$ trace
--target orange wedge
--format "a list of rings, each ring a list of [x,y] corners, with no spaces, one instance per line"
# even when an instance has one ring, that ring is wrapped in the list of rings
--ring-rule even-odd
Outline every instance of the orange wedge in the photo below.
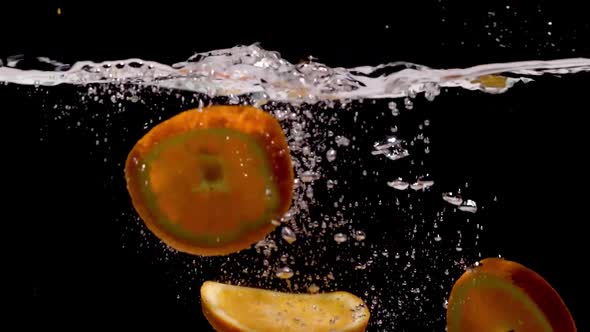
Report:
[[[475,267],[465,272],[456,282],[449,297],[447,311],[447,332],[454,332],[556,332],[575,332],[576,328],[572,316],[559,295],[540,275],[526,267],[515,262],[497,258],[489,258],[483,260]]]
[[[362,300],[354,295],[347,292],[337,292],[318,294],[293,294],[247,287],[230,285],[208,281],[201,286],[201,299],[203,312],[207,319],[216,331],[221,332],[313,332],[350,332],[365,331],[370,316],[368,308]]]
[[[257,241],[263,238],[275,228],[270,220],[280,218],[290,208],[294,176],[286,138],[279,123],[272,115],[256,108],[247,106],[214,106],[199,110],[187,110],[155,126],[137,142],[128,155],[125,167],[127,186],[134,207],[149,229],[164,242],[177,250],[197,255],[224,255],[248,248]]]

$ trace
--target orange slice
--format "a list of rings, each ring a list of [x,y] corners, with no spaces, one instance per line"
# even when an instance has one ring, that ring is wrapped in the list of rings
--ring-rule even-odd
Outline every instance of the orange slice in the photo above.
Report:
[[[201,286],[201,299],[203,312],[207,319],[217,332],[294,332],[299,331],[304,332],[350,332],[365,331],[370,316],[368,308],[361,299],[347,292],[337,292],[318,294],[293,294],[247,287],[230,285],[208,281]]]
[[[134,207],[149,229],[164,242],[177,250],[197,255],[224,255],[248,248],[255,242],[263,238],[274,229],[271,220],[279,218],[290,208],[294,178],[288,145],[280,124],[273,116],[261,110],[247,106],[214,106],[201,110],[187,110],[157,125],[135,144],[128,156],[125,167],[127,186]]]
[[[572,316],[559,295],[540,275],[524,266],[515,262],[497,258],[489,258],[481,261],[479,265],[465,272],[456,282],[449,297],[447,311],[447,332],[510,332],[575,332],[576,328]]]
[[[502,76],[498,75],[485,75],[477,78],[477,79],[471,82],[476,83],[480,83],[483,87],[496,88],[505,88],[507,85],[508,81],[507,77]]]

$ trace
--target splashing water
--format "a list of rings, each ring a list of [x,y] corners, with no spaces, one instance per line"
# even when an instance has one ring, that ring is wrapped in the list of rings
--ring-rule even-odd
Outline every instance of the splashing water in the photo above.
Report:
[[[423,92],[428,100],[434,99],[442,87],[457,87],[494,93],[503,93],[518,82],[530,82],[533,76],[545,74],[564,74],[590,71],[590,59],[580,58],[545,61],[530,61],[483,65],[462,69],[434,69],[406,62],[395,62],[374,67],[364,66],[353,68],[331,68],[323,64],[312,61],[295,65],[281,58],[279,53],[265,50],[256,45],[249,45],[195,54],[186,61],[170,65],[138,59],[131,59],[98,63],[86,61],[77,62],[71,66],[44,58],[37,59],[40,63],[53,66],[56,71],[24,70],[17,69],[20,58],[8,59],[6,67],[0,68],[0,81],[22,84],[44,85],[102,83],[129,83],[185,90],[207,94],[211,96],[232,96],[244,94],[257,94],[263,99],[296,103],[324,100],[374,98],[392,98],[415,95]],[[405,106],[409,108],[410,99],[405,99]]]
[[[54,69],[48,71],[19,69],[20,57],[11,57],[0,70],[0,82],[27,85],[48,89],[60,85],[71,85],[83,91],[77,106],[60,104],[42,105],[47,114],[42,122],[41,141],[50,140],[44,127],[60,125],[92,138],[90,152],[103,165],[113,165],[120,172],[121,161],[113,157],[148,129],[171,114],[189,107],[202,107],[214,103],[251,104],[268,110],[279,120],[287,135],[296,175],[292,208],[279,220],[272,221],[278,230],[249,249],[226,258],[196,258],[177,253],[156,242],[131,210],[121,211],[117,218],[123,226],[123,247],[156,254],[160,261],[175,265],[173,279],[182,288],[190,289],[187,299],[192,305],[195,279],[215,277],[226,281],[315,293],[319,291],[349,289],[364,299],[372,312],[371,326],[380,331],[395,327],[402,318],[418,320],[435,310],[439,318],[426,318],[426,327],[443,319],[446,302],[427,296],[428,292],[439,291],[443,297],[454,275],[448,271],[461,270],[478,256],[478,240],[484,229],[478,218],[486,204],[456,188],[439,188],[439,179],[429,175],[428,155],[430,150],[429,119],[422,119],[415,129],[400,120],[405,111],[416,112],[419,107],[414,101],[420,93],[429,102],[437,98],[443,88],[457,88],[494,94],[506,92],[517,83],[526,83],[543,74],[563,75],[590,71],[590,59],[584,58],[490,64],[461,69],[434,69],[406,62],[398,62],[371,67],[332,68],[312,60],[293,65],[276,53],[251,45],[196,54],[184,62],[169,65],[138,59],[131,59],[98,63],[83,61],[70,65],[38,57],[38,63]],[[366,118],[372,118],[353,103],[402,97],[397,101],[385,100],[383,117],[367,124]],[[96,104],[109,111],[82,115],[74,113],[74,107],[88,107]],[[130,109],[150,104],[149,112],[131,114]],[[179,109],[171,109],[163,100],[171,95]],[[376,193],[362,191],[362,185],[373,187]],[[111,189],[116,187],[113,174],[109,174]],[[139,243],[133,243],[134,234],[140,234]],[[387,230],[393,223],[398,227],[393,231]]]

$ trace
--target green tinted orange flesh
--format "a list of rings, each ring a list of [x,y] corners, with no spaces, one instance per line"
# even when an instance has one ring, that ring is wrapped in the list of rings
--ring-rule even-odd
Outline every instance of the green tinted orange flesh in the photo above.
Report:
[[[574,322],[566,306],[556,291],[537,273],[517,263],[497,258],[490,258],[481,261],[479,265],[467,271],[457,280],[450,294],[447,310],[447,332],[456,332],[479,331],[484,332],[571,332],[576,331]]]
[[[164,242],[177,250],[199,255],[222,255],[245,249],[275,229],[270,220],[279,218],[288,210],[292,198],[293,172],[287,142],[279,123],[269,114],[252,107],[240,106],[215,106],[206,109],[185,111],[156,126],[140,139],[129,154],[125,170],[128,190],[135,208],[150,230]]]

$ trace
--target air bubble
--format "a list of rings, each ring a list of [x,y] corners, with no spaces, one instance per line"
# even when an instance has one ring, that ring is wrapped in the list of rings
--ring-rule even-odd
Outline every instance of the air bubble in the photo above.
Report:
[[[295,242],[296,240],[296,235],[289,227],[285,226],[284,226],[281,231],[281,235],[284,240],[288,243],[291,244]]]
[[[474,213],[477,212],[477,205],[475,201],[469,199],[465,201],[457,208],[460,210],[466,212]]]
[[[409,151],[403,147],[406,141],[397,138],[396,136],[391,136],[386,139],[387,140],[375,142],[373,146],[374,150],[372,151],[372,155],[383,155],[392,160],[396,160],[404,158],[409,156]]]
[[[284,266],[277,269],[275,273],[276,277],[280,278],[281,279],[288,279],[292,278],[294,274],[293,270],[289,267],[288,266]]]
[[[338,233],[334,235],[334,241],[338,243],[342,243],[347,241],[348,238],[347,235],[346,235],[342,233]]]
[[[320,177],[317,173],[307,170],[309,171],[305,171],[301,174],[300,178],[302,182],[306,182],[307,183],[312,182],[319,179]]]
[[[397,190],[405,190],[409,187],[409,183],[405,181],[401,178],[398,178],[390,182],[387,182],[387,185]]]
[[[444,200],[449,203],[456,206],[460,206],[463,202],[463,201],[462,197],[458,194],[454,194],[451,192],[445,192],[447,193],[443,193],[442,196],[443,200]]]
[[[312,186],[308,186],[306,190],[306,197],[309,197],[307,198],[312,199],[314,195],[313,188]]]
[[[365,240],[366,236],[365,232],[361,230],[357,230],[353,233],[353,237],[358,241],[362,241]]]
[[[404,101],[404,105],[407,110],[409,110],[413,109],[413,103],[409,98],[405,98]]]
[[[400,113],[398,107],[397,109],[397,104],[395,102],[391,101],[388,105],[389,109],[390,109],[393,116],[398,116]]]
[[[308,293],[313,294],[314,294],[318,293],[320,289],[316,284],[313,283],[309,285],[307,289]]]
[[[329,179],[328,181],[327,179],[326,186],[329,189],[335,188],[333,187],[335,186],[337,182],[334,180]]]
[[[336,158],[336,150],[335,150],[331,148],[326,153],[326,158],[329,162],[333,162]]]
[[[349,145],[350,144],[350,140],[347,138],[343,136],[336,136],[335,139],[335,143],[339,146],[343,146],[345,147]]]
[[[434,181],[425,176],[422,177],[418,178],[416,182],[410,185],[410,188],[417,191],[418,190],[425,190],[433,186],[434,185]]]

